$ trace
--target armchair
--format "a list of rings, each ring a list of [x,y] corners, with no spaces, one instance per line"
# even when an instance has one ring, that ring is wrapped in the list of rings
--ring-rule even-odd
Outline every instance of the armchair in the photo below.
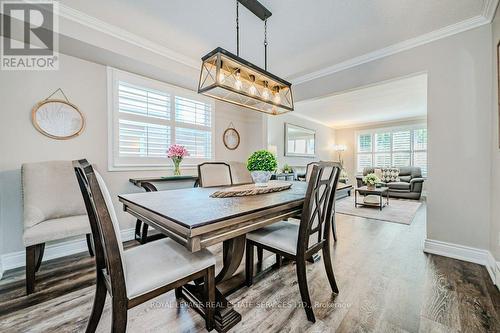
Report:
[[[24,222],[23,242],[26,248],[26,290],[28,295],[35,291],[35,273],[40,268],[46,242],[58,240],[81,235],[86,235],[89,252],[93,257],[90,235],[91,231],[83,200],[79,192],[78,184],[74,176],[72,162],[68,161],[49,161],[51,162],[31,163],[23,164],[21,170],[22,175]]]

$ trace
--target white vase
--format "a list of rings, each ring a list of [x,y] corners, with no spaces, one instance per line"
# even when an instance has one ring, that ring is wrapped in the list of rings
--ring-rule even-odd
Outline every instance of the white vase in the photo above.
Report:
[[[253,180],[255,184],[255,186],[259,186],[263,187],[267,186],[272,174],[271,172],[267,171],[252,171],[251,174]]]

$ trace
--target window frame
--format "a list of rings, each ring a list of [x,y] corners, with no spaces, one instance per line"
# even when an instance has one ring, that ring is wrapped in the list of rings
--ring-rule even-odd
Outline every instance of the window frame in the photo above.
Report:
[[[410,157],[410,166],[414,166],[414,154],[417,152],[424,152],[428,155],[428,147],[424,150],[414,150],[414,130],[427,129],[427,124],[423,123],[417,124],[402,126],[385,127],[361,130],[355,131],[354,136],[356,150],[355,153],[355,171],[356,175],[361,175],[363,172],[358,170],[359,160],[359,155],[371,155],[372,165],[373,166],[375,162],[375,156],[378,154],[390,154],[391,166],[395,163],[393,163],[395,153],[409,153]],[[394,132],[410,131],[410,150],[394,151],[393,134]],[[377,152],[376,149],[375,135],[382,133],[390,133],[390,152]],[[359,136],[369,134],[370,134],[372,147],[370,152],[359,152]],[[427,179],[427,174],[421,176]],[[428,158],[427,160],[427,166],[428,164]]]
[[[136,86],[159,91],[169,94],[170,102],[170,119],[152,118],[154,120],[149,123],[161,124],[170,126],[170,132],[171,144],[175,144],[176,127],[207,131],[211,132],[211,156],[208,158],[200,158],[186,157],[183,162],[183,168],[188,169],[195,169],[198,164],[209,161],[213,161],[215,157],[215,117],[216,113],[214,100],[208,97],[200,95],[193,91],[124,71],[107,66],[108,114],[108,171],[149,170],[166,170],[173,169],[173,164],[171,160],[167,158],[165,152],[165,158],[159,157],[143,157],[138,161],[132,161],[134,158],[119,157],[119,119],[131,120],[136,119],[138,120],[148,118],[145,116],[127,115],[120,117],[119,107],[118,88],[119,82],[123,81]],[[182,122],[176,121],[175,108],[175,96],[194,100],[211,105],[211,116],[210,127]]]

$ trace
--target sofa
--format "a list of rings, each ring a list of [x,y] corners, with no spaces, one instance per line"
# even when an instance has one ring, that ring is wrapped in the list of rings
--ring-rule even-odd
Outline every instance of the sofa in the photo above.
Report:
[[[390,197],[420,200],[422,191],[423,188],[424,178],[422,178],[421,169],[418,167],[399,167],[399,182],[394,182],[382,183],[389,188],[389,193]],[[362,180],[363,176],[368,175],[366,174],[374,173],[375,169],[374,167],[369,167],[363,169],[363,175],[356,176],[357,183],[357,187],[361,187],[365,185]]]

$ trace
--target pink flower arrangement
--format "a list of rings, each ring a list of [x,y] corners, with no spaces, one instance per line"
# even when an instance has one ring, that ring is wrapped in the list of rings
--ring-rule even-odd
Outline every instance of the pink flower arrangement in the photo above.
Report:
[[[167,151],[167,157],[170,158],[179,158],[181,159],[187,156],[189,156],[189,152],[188,151],[184,146],[175,144],[173,145],[171,145]]]
[[[175,144],[169,147],[167,151],[167,157],[172,159],[172,160],[174,164],[174,174],[175,176],[179,176],[181,175],[180,168],[180,164],[183,158],[190,155],[188,151],[184,146]]]

